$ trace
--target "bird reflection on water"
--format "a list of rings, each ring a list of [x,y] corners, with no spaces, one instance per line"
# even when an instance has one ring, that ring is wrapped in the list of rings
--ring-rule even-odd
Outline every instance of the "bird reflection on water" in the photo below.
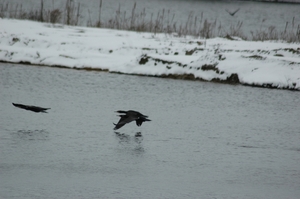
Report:
[[[132,135],[125,134],[123,133],[115,132],[116,137],[121,145],[122,147],[122,152],[126,151],[130,151],[131,152],[135,155],[140,155],[144,153],[145,151],[145,150],[142,144],[143,138],[141,132],[136,132],[134,136]]]
[[[131,136],[123,133],[117,132],[115,132],[116,137],[118,138],[120,142],[128,142],[128,143],[132,141],[134,141],[138,143],[141,143],[143,139],[143,137],[141,133],[142,132],[136,132],[134,136]]]
[[[40,129],[42,130],[20,130],[12,132],[12,135],[16,138],[22,140],[48,140],[49,138],[49,132],[44,129]]]

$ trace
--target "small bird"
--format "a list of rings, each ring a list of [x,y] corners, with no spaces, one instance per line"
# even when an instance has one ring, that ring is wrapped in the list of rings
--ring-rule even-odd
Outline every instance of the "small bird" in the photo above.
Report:
[[[19,108],[35,112],[39,113],[37,112],[48,113],[45,111],[51,108],[45,108],[34,106],[20,104],[12,103],[14,106]]]
[[[233,16],[241,9],[239,8],[233,12],[231,12],[226,9],[227,12],[232,16]]]
[[[127,111],[124,111],[120,110],[115,112],[120,113],[124,115],[119,115],[117,116],[121,117],[117,124],[113,123],[115,125],[114,130],[116,130],[120,128],[126,124],[132,122],[132,121],[136,121],[137,126],[141,126],[143,122],[147,121],[151,121],[152,120],[148,119],[147,120],[148,116],[144,115],[139,112],[131,110]]]

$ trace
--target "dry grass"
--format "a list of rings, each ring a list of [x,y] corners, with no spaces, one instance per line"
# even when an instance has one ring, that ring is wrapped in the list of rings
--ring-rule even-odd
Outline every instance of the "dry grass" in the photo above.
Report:
[[[300,40],[300,25],[299,23],[296,27],[295,20],[295,19],[293,16],[292,22],[290,25],[289,22],[286,22],[285,29],[282,31],[277,31],[275,27],[273,26],[268,27],[268,29],[264,30],[262,29],[254,31],[251,31],[252,39],[252,40],[256,41],[275,40],[283,40],[289,42],[299,42]]]
[[[104,21],[101,17],[102,9],[102,0],[99,0],[99,12],[98,19],[92,19],[89,10],[89,15],[87,23],[88,27],[108,28],[110,29],[127,30],[139,32],[162,33],[176,35],[180,37],[191,36],[203,38],[207,38],[235,36],[247,40],[259,41],[272,40],[283,40],[289,42],[300,42],[300,25],[295,23],[295,18],[293,18],[291,24],[287,22],[284,30],[277,30],[273,25],[264,30],[261,25],[258,30],[251,31],[248,37],[242,32],[244,22],[240,21],[236,24],[224,27],[221,23],[216,20],[211,21],[204,18],[202,13],[198,16],[191,12],[184,23],[180,23],[174,20],[175,18],[175,14],[171,14],[170,10],[163,9],[155,13],[147,14],[145,8],[139,12],[136,9],[136,4],[135,2],[131,11],[131,12],[122,11],[121,6],[119,5],[114,15],[109,19]],[[64,9],[54,8],[47,10],[44,7],[44,0],[41,0],[40,10],[26,11],[22,9],[22,4],[18,4],[13,7],[8,3],[0,4],[0,17],[6,18],[25,19],[44,22],[55,23],[59,23],[69,25],[78,25],[80,17],[80,3],[76,3],[71,0],[66,0],[66,4]]]

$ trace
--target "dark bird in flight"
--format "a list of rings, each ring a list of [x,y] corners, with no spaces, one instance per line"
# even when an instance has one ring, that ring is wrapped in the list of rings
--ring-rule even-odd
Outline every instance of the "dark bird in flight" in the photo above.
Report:
[[[239,8],[233,12],[231,12],[226,9],[227,12],[232,16],[233,16],[241,9]]]
[[[141,126],[143,122],[147,121],[151,121],[152,120],[148,119],[147,120],[148,116],[144,115],[139,112],[131,110],[127,111],[122,111],[120,110],[115,112],[119,113],[123,115],[117,115],[121,118],[120,119],[117,124],[113,123],[115,126],[114,130],[116,130],[120,128],[126,124],[132,122],[132,121],[136,121],[137,126]]]
[[[39,113],[37,112],[48,113],[45,111],[51,108],[45,108],[34,106],[20,104],[12,103],[14,106],[19,108],[35,112]]]

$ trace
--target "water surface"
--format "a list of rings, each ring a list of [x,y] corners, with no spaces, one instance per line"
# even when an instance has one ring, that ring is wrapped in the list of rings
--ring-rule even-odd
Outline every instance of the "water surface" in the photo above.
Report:
[[[81,71],[69,69],[6,64],[1,63],[0,68],[0,94],[1,98],[0,109],[0,198],[10,199],[15,198],[147,198],[264,198],[268,199],[297,198],[300,194],[300,146],[300,105],[299,92],[276,90],[193,81],[188,81],[114,74],[103,72]],[[119,110],[137,110],[148,116],[153,121],[144,123],[140,128],[131,123],[119,129],[117,135],[113,130],[113,122],[119,121],[114,111]],[[36,113],[13,107],[12,102],[46,107],[50,107],[49,113]],[[136,132],[141,132],[142,137],[135,137]]]

